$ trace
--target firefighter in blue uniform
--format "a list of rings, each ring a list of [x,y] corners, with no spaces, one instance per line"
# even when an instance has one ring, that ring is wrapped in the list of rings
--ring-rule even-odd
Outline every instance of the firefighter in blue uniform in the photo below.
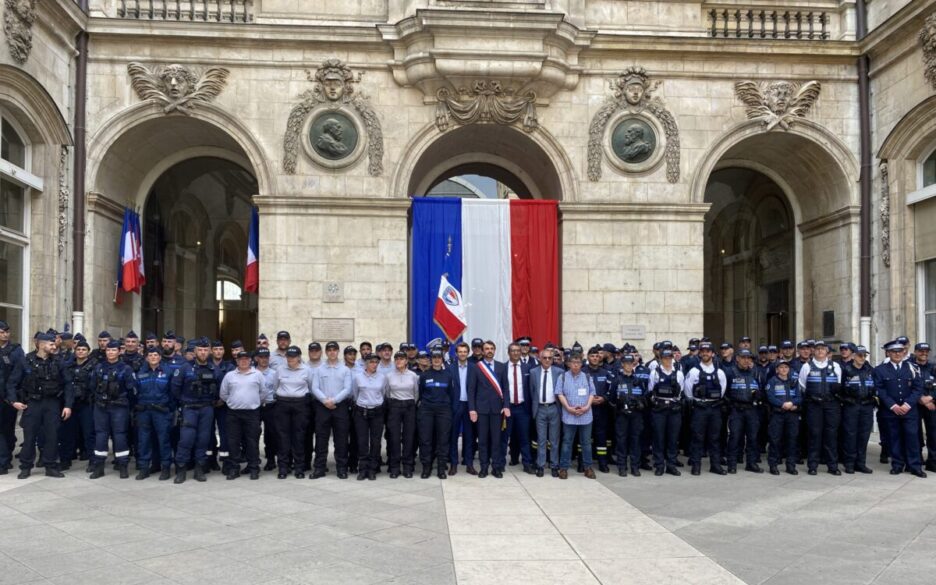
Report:
[[[843,362],[843,374],[840,398],[842,402],[842,422],[841,426],[843,459],[845,473],[852,474],[856,471],[869,474],[873,472],[866,464],[866,452],[873,425],[876,400],[872,366],[867,362],[868,350],[863,346],[856,346],[851,360]]]
[[[936,367],[929,362],[930,346],[927,342],[916,343],[914,350],[914,363],[920,372],[923,385],[923,394],[920,400],[920,411],[925,430],[925,440],[927,448],[927,456],[925,465],[926,471],[936,471]]]
[[[895,341],[885,347],[888,360],[874,368],[874,379],[883,419],[887,422],[884,426],[888,436],[887,442],[890,450],[891,474],[898,475],[906,469],[913,475],[923,478],[927,475],[922,469],[919,436],[919,401],[923,393],[923,380],[917,368],[903,359],[906,346]]]
[[[214,405],[218,399],[222,375],[209,358],[209,341],[203,338],[196,342],[195,359],[192,364],[188,364],[181,370],[182,382],[174,386],[178,393],[175,400],[182,406],[182,417],[179,441],[176,451],[176,475],[174,483],[181,484],[186,480],[186,467],[190,460],[195,459],[194,476],[197,481],[206,482],[206,468],[208,464],[208,453],[212,445]]]
[[[614,411],[610,403],[610,395],[612,391],[612,373],[602,363],[602,347],[597,345],[590,348],[587,355],[587,365],[582,369],[591,378],[596,390],[596,394],[592,404],[593,419],[592,434],[593,457],[598,463],[599,471],[606,473],[610,472],[609,463],[609,449],[614,426]]]
[[[791,475],[799,475],[796,466],[799,456],[799,445],[800,413],[802,409],[803,399],[802,391],[797,381],[791,377],[791,369],[789,361],[781,360],[775,364],[773,377],[769,379],[764,389],[765,399],[771,410],[768,425],[768,462],[769,470],[772,475],[779,475],[779,467],[781,456],[785,456],[786,472]]]
[[[23,429],[23,445],[19,454],[20,468],[19,480],[28,478],[35,461],[35,450],[38,437],[42,438],[41,454],[46,476],[60,478],[64,476],[58,468],[58,433],[61,421],[70,418],[73,399],[70,385],[67,381],[65,368],[52,352],[55,337],[48,334],[39,334],[36,338],[37,349],[17,362],[7,382],[6,393],[7,401],[18,411],[22,412],[21,425]]]
[[[755,473],[763,473],[757,462],[760,453],[757,438],[760,422],[760,407],[763,401],[762,389],[753,366],[753,356],[749,349],[740,349],[737,354],[737,360],[728,377],[728,386],[726,397],[730,408],[728,421],[729,433],[727,455],[728,473],[736,473],[736,468],[742,457],[742,444],[746,461],[745,470]]]
[[[721,464],[720,434],[722,426],[722,411],[723,401],[727,386],[727,379],[723,370],[717,367],[713,361],[714,351],[710,342],[702,342],[699,348],[700,361],[686,373],[684,389],[687,397],[692,403],[690,423],[691,427],[690,462],[692,475],[700,475],[702,455],[707,443],[709,456],[710,472],[721,475],[726,473]]]
[[[59,450],[62,471],[70,468],[79,451],[89,459],[87,473],[93,472],[91,455],[94,449],[93,392],[91,377],[97,362],[90,357],[90,346],[83,337],[77,342],[74,352],[74,359],[67,366],[67,377],[72,387],[73,402],[72,415],[62,423],[59,436],[60,442]]]
[[[159,481],[165,481],[171,478],[171,454],[170,431],[172,426],[174,410],[172,384],[181,382],[180,370],[174,370],[162,362],[159,349],[154,346],[146,350],[145,363],[135,374],[136,395],[135,406],[138,436],[137,449],[137,461],[139,469],[136,480],[144,480],[150,476],[154,442],[158,448],[160,471]]]
[[[841,378],[841,370],[838,364],[828,359],[828,346],[821,340],[814,343],[814,355],[805,362],[800,371],[798,382],[804,393],[808,435],[807,454],[808,473],[815,476],[822,456],[831,475],[841,475],[838,465],[838,432],[841,416],[841,405],[839,397]]]
[[[96,479],[104,476],[104,466],[108,453],[108,439],[113,437],[113,447],[115,459],[120,478],[125,479],[129,477],[128,465],[130,452],[129,445],[130,402],[135,389],[133,373],[129,366],[120,359],[120,341],[112,339],[106,346],[103,361],[97,364],[92,371],[91,383],[94,393],[94,428],[95,432],[94,465],[90,479]]]
[[[640,476],[640,463],[644,424],[644,412],[646,408],[646,382],[637,376],[635,370],[636,360],[632,354],[621,357],[620,368],[612,377],[610,395],[611,405],[616,411],[615,429],[616,439],[616,460],[619,476],[626,477],[629,463],[631,475]]]
[[[677,468],[677,445],[682,415],[682,390],[684,379],[683,373],[673,362],[673,353],[671,349],[660,350],[660,360],[650,372],[648,388],[652,406],[653,436],[653,454],[655,475],[660,476],[665,472],[676,477],[682,474]]]

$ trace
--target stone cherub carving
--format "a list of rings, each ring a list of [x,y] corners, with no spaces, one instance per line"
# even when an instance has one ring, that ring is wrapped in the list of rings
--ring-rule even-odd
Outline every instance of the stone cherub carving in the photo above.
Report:
[[[597,181],[601,178],[602,146],[605,130],[611,118],[619,111],[626,110],[635,113],[645,112],[658,120],[663,127],[666,139],[665,156],[667,180],[671,183],[678,183],[680,172],[680,144],[678,127],[674,118],[661,99],[653,94],[660,85],[661,80],[651,80],[645,69],[639,66],[633,66],[628,68],[609,84],[613,94],[608,98],[592,119],[589,129],[588,158],[588,176],[590,181]],[[646,152],[637,153],[643,149],[650,149],[641,127],[638,133],[629,129],[627,137],[629,153],[635,161]]]
[[[286,174],[295,174],[302,126],[311,112],[319,106],[336,106],[347,105],[360,116],[367,135],[369,164],[368,171],[370,175],[375,176],[382,174],[383,141],[381,123],[366,97],[355,91],[355,84],[360,83],[361,75],[355,76],[351,69],[339,59],[331,58],[324,61],[320,67],[313,72],[309,71],[306,77],[315,84],[313,88],[304,92],[299,97],[303,100],[291,110],[284,139],[284,150],[283,169]],[[328,140],[325,136],[330,135],[338,140],[333,142],[342,148],[346,148],[340,141],[341,126],[336,121],[325,129],[325,133],[320,139]],[[329,144],[325,150],[330,153],[333,145]]]
[[[747,117],[753,120],[759,120],[765,127],[765,131],[770,131],[778,126],[784,130],[789,130],[798,118],[804,118],[818,98],[821,90],[821,84],[817,81],[810,81],[802,85],[788,81],[776,81],[759,84],[752,81],[740,81],[735,84],[735,93],[738,99],[744,103]]]
[[[924,76],[934,89],[936,89],[936,12],[927,17],[921,30],[919,36],[923,54],[924,66]]]
[[[145,65],[132,61],[128,66],[128,72],[131,78],[132,87],[141,100],[154,100],[161,105],[165,114],[177,111],[188,116],[198,104],[209,102],[218,96],[225,87],[229,71],[219,67],[212,67],[199,74],[184,65],[172,64],[149,69]]]
[[[10,54],[14,61],[21,65],[25,64],[31,51],[32,45],[32,25],[36,18],[36,0],[4,0],[4,29]]]

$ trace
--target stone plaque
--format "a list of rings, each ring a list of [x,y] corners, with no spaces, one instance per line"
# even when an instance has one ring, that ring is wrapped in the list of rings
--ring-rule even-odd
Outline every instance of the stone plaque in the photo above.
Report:
[[[327,110],[319,114],[313,121],[309,129],[309,138],[313,151],[324,159],[335,161],[341,160],[351,155],[357,147],[359,138],[356,126],[343,112]]]
[[[622,336],[625,341],[642,340],[646,338],[646,329],[644,325],[628,324],[622,325]]]
[[[340,341],[353,342],[355,338],[354,335],[354,318],[313,318],[312,335],[314,339],[321,342],[332,341]]]
[[[330,281],[323,283],[323,302],[332,303],[337,303],[344,302],[343,283]]]
[[[614,153],[622,162],[630,164],[637,164],[648,160],[653,154],[657,146],[657,137],[654,128],[644,120],[635,116],[622,119],[615,127],[611,136],[611,146]]]

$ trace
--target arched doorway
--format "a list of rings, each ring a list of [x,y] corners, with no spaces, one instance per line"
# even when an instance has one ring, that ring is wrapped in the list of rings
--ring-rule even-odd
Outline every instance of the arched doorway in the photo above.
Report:
[[[762,173],[747,168],[726,168],[713,172],[706,188],[705,201],[712,204],[705,221],[704,262],[705,301],[704,332],[715,339],[735,340],[747,334],[758,344],[776,344],[792,336],[795,319],[795,257],[793,212],[783,191],[774,181]]]
[[[229,342],[235,339],[250,340],[257,334],[257,297],[243,293],[248,224],[251,210],[251,196],[257,192],[257,183],[252,174],[231,161],[210,157],[196,157],[176,164],[164,172],[155,182],[147,198],[143,216],[144,231],[143,237],[148,279],[142,295],[142,325],[144,330],[159,331],[171,330],[188,338],[198,335],[211,335]]]

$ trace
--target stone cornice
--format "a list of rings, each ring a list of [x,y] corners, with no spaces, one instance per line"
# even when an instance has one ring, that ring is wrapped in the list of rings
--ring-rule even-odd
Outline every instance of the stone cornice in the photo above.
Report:
[[[847,206],[832,212],[824,216],[801,223],[798,226],[804,239],[811,238],[842,227],[851,224],[856,224],[860,218],[860,206]]]
[[[383,43],[372,23],[357,25],[328,23],[297,25],[269,24],[195,23],[184,21],[145,21],[129,19],[92,18],[87,29],[95,38],[118,37],[146,37],[157,36],[163,39],[175,37],[187,40],[199,39],[215,41],[226,41],[234,45],[257,44],[271,49],[271,44],[295,47],[297,43],[351,43],[374,44],[384,47]]]
[[[361,198],[316,197],[302,194],[278,194],[276,195],[254,195],[253,201],[259,208],[261,215],[301,215],[359,217],[392,217],[407,218],[411,202],[409,199]]]
[[[560,202],[559,209],[563,221],[627,222],[634,221],[695,222],[703,222],[705,214],[710,208],[710,203],[647,204],[641,203],[584,203]]]
[[[118,223],[121,223],[123,219],[124,209],[120,204],[99,193],[89,192],[86,199],[87,208],[89,213],[94,213]]]
[[[924,14],[933,10],[933,4],[922,1],[912,1],[901,8],[881,24],[867,34],[860,42],[861,51],[872,53],[883,48],[882,46],[888,44],[894,39],[903,40],[908,35],[916,41],[922,22]]]

